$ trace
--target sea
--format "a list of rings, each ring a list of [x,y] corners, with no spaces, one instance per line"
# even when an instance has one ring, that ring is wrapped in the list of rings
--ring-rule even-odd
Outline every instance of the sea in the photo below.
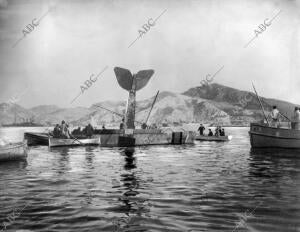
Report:
[[[49,149],[45,146],[30,147],[26,161],[0,163],[0,231],[29,232],[33,231],[40,232],[134,231],[145,232],[173,231],[184,232],[206,231],[293,232],[300,232],[300,150],[251,150],[248,132],[250,128],[226,128],[226,133],[232,135],[232,140],[228,142],[206,142],[196,141],[191,145],[146,146],[131,148],[78,147]],[[25,131],[42,131],[46,128],[0,128],[0,136],[11,141],[21,141]]]

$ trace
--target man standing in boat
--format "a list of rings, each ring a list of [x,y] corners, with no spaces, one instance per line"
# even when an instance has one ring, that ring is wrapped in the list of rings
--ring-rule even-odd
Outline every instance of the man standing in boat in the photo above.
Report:
[[[62,138],[66,138],[66,139],[70,138],[69,133],[68,127],[64,120],[63,120],[61,124],[60,131],[61,129],[61,136]]]
[[[120,130],[123,130],[124,128],[124,123],[125,119],[123,118],[121,123],[120,124]]]
[[[295,107],[295,109],[292,122],[292,129],[300,130],[300,112],[298,107]]]
[[[278,109],[277,110],[277,106],[273,106],[273,109],[270,115],[272,119],[272,121],[271,126],[276,127],[278,126],[279,117],[280,113]]]
[[[198,130],[200,134],[200,136],[203,136],[204,134],[205,127],[201,124],[200,123],[200,128],[199,126]]]

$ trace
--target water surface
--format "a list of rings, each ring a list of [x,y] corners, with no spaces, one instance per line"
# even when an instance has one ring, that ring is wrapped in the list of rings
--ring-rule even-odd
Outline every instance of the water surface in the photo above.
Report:
[[[259,150],[251,151],[247,128],[225,128],[234,138],[229,142],[195,142],[195,145],[163,146],[155,146],[132,148],[106,148],[94,147],[60,148],[51,149],[41,146],[31,148],[26,162],[0,163],[0,232],[3,224],[14,211],[17,216],[6,225],[6,231],[26,230],[33,231],[146,231],[248,231],[300,232],[300,208],[299,193],[300,167],[299,150]],[[15,141],[21,140],[25,130],[32,130],[32,128],[0,128],[0,136],[5,136]]]

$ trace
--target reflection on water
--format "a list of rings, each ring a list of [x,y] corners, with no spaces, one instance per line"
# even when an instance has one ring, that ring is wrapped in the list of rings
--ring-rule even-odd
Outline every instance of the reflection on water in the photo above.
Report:
[[[8,231],[20,230],[61,232],[66,231],[218,231],[280,231],[294,232],[299,231],[300,205],[299,199],[300,159],[297,151],[277,150],[251,150],[247,129],[232,128],[227,131],[233,135],[233,140],[227,143],[205,142],[197,142],[193,145],[179,146],[157,146],[130,148],[110,148],[88,147],[58,148],[37,147],[31,148],[26,162],[0,163],[0,225],[14,209],[27,205],[20,215],[6,227]],[[14,139],[21,135],[14,135],[15,130],[8,133]]]

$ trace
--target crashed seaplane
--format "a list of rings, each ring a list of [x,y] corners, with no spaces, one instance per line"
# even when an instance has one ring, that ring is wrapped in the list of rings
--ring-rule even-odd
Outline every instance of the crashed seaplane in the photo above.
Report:
[[[171,129],[167,131],[162,131],[161,129],[153,128],[136,129],[135,125],[136,97],[136,92],[145,87],[154,73],[154,70],[144,70],[140,71],[136,74],[132,75],[130,71],[126,69],[115,66],[114,71],[119,85],[129,93],[125,115],[118,114],[123,117],[124,123],[124,128],[120,129],[96,129],[92,138],[98,140],[100,146],[107,147],[129,147],[134,146],[157,145],[180,144],[190,144],[194,143],[195,133],[191,131],[172,131]],[[69,146],[79,145],[92,145],[90,144],[86,144],[79,139],[74,135],[70,136],[77,138],[72,140],[73,141]],[[27,141],[31,137],[35,136],[35,141],[36,139],[37,133],[25,133]],[[44,135],[44,140],[40,134],[39,139],[44,141],[43,145],[46,145],[48,140],[52,138],[47,139],[48,136]],[[62,141],[59,144],[67,145],[68,143]],[[116,113],[107,109],[107,110],[113,113]],[[97,106],[104,109],[105,107]],[[50,142],[47,144],[50,146]],[[149,117],[151,109],[148,116]],[[151,108],[152,109],[154,102]],[[42,145],[40,140],[39,142]]]
[[[104,129],[106,130],[99,130],[101,146],[118,146],[122,147],[127,146],[159,145],[176,144],[189,144],[194,142],[194,132],[190,131],[184,131],[174,132],[172,131],[164,132],[160,129],[136,129],[135,125],[136,97],[136,92],[140,90],[145,87],[154,73],[154,70],[144,70],[140,71],[136,74],[132,75],[130,71],[126,69],[118,67],[115,67],[114,70],[119,85],[129,93],[124,120],[124,129],[114,130]]]

